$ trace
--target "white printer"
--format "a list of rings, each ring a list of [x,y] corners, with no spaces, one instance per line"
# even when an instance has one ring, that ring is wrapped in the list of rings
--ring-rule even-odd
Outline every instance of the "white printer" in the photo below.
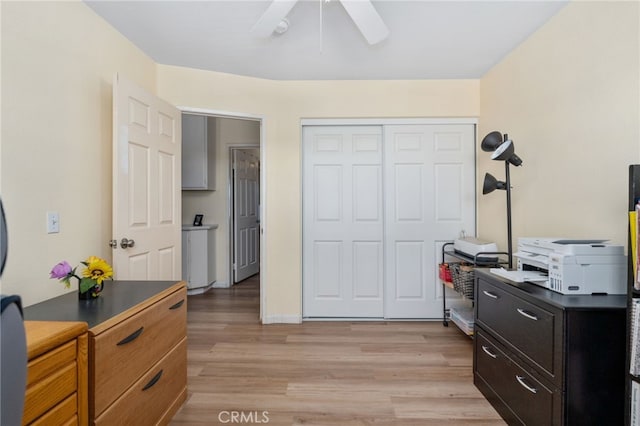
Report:
[[[627,266],[623,246],[605,243],[608,240],[581,240],[561,238],[547,238],[526,237],[518,239],[517,252],[513,254],[517,259],[517,267],[518,271],[529,270],[535,270],[548,271],[548,280],[534,283],[563,294],[626,294],[626,280]]]

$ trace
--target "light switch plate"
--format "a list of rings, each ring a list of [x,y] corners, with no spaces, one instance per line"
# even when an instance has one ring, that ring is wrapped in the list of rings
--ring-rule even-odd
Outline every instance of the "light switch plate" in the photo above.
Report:
[[[59,213],[57,212],[47,212],[47,233],[51,234],[52,233],[59,233],[60,231],[59,217]]]

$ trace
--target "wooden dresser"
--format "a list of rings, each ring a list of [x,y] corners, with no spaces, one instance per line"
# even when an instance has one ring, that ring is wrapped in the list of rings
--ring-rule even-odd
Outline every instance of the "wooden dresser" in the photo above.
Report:
[[[25,309],[25,320],[84,321],[88,323],[88,424],[99,425],[133,424],[138,425],[167,424],[186,399],[187,392],[186,323],[186,284],[181,281],[107,281],[100,299],[79,301],[75,293],[58,297]]]
[[[23,425],[87,425],[88,414],[87,393],[88,374],[87,370],[88,350],[87,324],[83,322],[55,322],[25,321],[28,363],[27,374],[27,385],[23,418]]]
[[[623,424],[624,409],[625,343],[626,308],[624,295],[596,296],[566,296],[529,283],[516,283],[499,278],[487,272],[476,269],[476,316],[474,346],[474,383],[509,424],[542,425],[586,425]]]

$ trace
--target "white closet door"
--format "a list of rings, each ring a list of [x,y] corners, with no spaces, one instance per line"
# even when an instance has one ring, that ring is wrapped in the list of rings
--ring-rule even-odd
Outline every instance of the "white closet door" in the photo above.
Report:
[[[385,126],[384,138],[385,200],[385,318],[438,318],[442,316],[442,286],[438,284],[436,266],[439,262],[441,242],[456,238],[463,229],[469,235],[475,235],[475,159],[474,149],[475,125],[457,124],[453,125],[397,125]]]
[[[381,318],[383,314],[383,263],[382,130],[381,126],[304,126],[303,134],[303,316],[308,317],[366,317]]]

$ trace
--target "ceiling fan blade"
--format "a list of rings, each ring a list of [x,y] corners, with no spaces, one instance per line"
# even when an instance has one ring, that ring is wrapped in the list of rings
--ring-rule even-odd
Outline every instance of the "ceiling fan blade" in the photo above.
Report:
[[[267,38],[272,34],[276,27],[287,15],[297,2],[299,0],[273,0],[269,7],[267,9],[254,25],[250,32],[255,36],[263,38]]]
[[[378,43],[388,37],[389,31],[382,19],[369,0],[339,0],[353,21],[367,41],[371,45]]]

